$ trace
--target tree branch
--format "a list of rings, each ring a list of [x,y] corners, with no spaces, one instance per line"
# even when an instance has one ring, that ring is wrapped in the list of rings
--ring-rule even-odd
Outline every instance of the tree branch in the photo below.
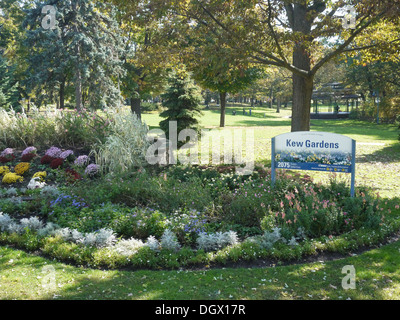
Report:
[[[346,41],[335,50],[326,55],[312,68],[311,72],[314,76],[316,72],[326,63],[338,55],[344,52],[344,51],[349,44],[364,30],[372,24],[379,20],[386,12],[387,11],[383,11],[377,15],[373,18],[368,21],[353,32]]]

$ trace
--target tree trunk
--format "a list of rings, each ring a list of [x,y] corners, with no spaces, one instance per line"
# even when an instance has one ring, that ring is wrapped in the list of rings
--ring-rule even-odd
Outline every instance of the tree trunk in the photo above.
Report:
[[[64,108],[65,102],[65,80],[62,80],[60,84],[59,95],[59,108],[62,109]]]
[[[272,110],[273,106],[273,89],[271,86],[270,90],[270,94],[269,98],[270,98],[269,104],[269,108],[271,108]]]
[[[79,42],[76,46],[75,51],[76,49],[77,60],[75,68],[76,68],[75,73],[75,95],[76,109],[79,111],[83,110],[82,109],[82,76],[80,68],[80,64],[79,60],[80,54],[80,49]]]
[[[141,120],[141,99],[136,97],[132,97],[130,100],[131,110],[132,113],[136,114],[139,120]]]
[[[292,116],[291,131],[310,131],[310,115],[314,76],[313,75],[303,76],[293,72],[293,99]],[[304,35],[309,35],[311,31],[311,24],[307,19],[307,11],[304,5],[295,5],[295,11],[294,18],[293,31],[300,32]],[[293,53],[293,65],[298,68],[305,71],[311,71],[311,65],[309,53],[306,47],[305,47],[300,40],[295,46]]]
[[[221,92],[220,95],[220,105],[221,109],[220,120],[220,127],[225,127],[225,121],[226,103],[226,92]]]
[[[83,110],[82,109],[82,76],[80,68],[80,54],[81,50],[79,41],[77,42],[74,49],[75,49],[76,58],[75,73],[75,97],[76,109],[79,111]],[[72,7],[74,12],[78,12],[78,2],[74,1],[72,1]],[[75,24],[73,28],[74,31],[76,35],[79,34],[79,30],[77,24]]]
[[[281,102],[281,98],[279,97],[277,97],[277,106],[276,113],[280,113]]]
[[[313,89],[313,78],[305,78],[297,75],[293,75],[293,97],[292,118],[291,131],[310,131],[310,119],[311,101]]]
[[[82,82],[80,70],[77,69],[75,77],[75,83],[76,81],[75,88],[75,92],[76,108],[79,112],[82,108]]]

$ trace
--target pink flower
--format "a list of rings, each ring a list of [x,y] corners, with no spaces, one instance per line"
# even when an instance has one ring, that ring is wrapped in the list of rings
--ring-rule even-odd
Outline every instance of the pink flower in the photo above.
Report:
[[[5,157],[14,155],[13,154],[13,149],[11,148],[7,148],[3,150],[3,151],[0,155],[0,156]]]
[[[82,155],[80,156],[75,160],[74,164],[79,166],[83,166],[88,162],[89,158],[87,155]]]
[[[37,150],[35,147],[31,146],[32,147],[26,147],[28,148],[24,149],[21,155],[23,156],[30,153],[35,154]]]
[[[98,173],[100,168],[98,165],[94,164],[91,164],[86,167],[85,172],[86,174],[92,176]]]
[[[60,153],[59,157],[63,159],[65,159],[72,155],[73,155],[73,151],[71,150],[67,150],[65,151]]]
[[[47,155],[53,158],[58,158],[60,155],[62,151],[60,151],[62,150],[56,147],[52,147],[50,148],[46,151],[45,155]]]

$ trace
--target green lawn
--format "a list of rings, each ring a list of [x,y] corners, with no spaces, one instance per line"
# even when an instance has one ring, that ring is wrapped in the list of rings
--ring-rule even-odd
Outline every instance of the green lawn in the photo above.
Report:
[[[396,242],[349,258],[332,261],[318,261],[313,263],[259,268],[236,268],[166,271],[105,271],[80,268],[49,260],[20,251],[0,246],[0,299],[72,299],[86,300],[103,299],[110,300],[114,299],[195,300],[229,300],[246,299],[255,300],[278,299],[333,299],[338,300],[353,299],[400,299],[400,243]],[[343,267],[351,265],[355,270],[355,289],[343,289],[342,281],[346,274],[342,273]],[[53,282],[46,281],[49,277],[44,268],[50,266],[54,272]]]
[[[256,300],[279,299],[400,299],[400,241],[394,243],[354,256],[334,261],[324,261],[302,264],[257,268],[237,268],[167,271],[106,271],[81,268],[68,265],[6,247],[0,247],[0,299],[78,299],[82,300],[105,299],[174,299],[252,299]],[[312,130],[333,132],[346,135],[357,140],[357,158],[356,183],[370,186],[383,196],[389,198],[400,197],[400,145],[397,140],[398,131],[395,126],[373,124],[351,120],[312,120]],[[241,108],[237,108],[237,115],[233,116],[229,107],[226,120],[228,130],[234,127],[243,127],[243,129],[254,129],[256,142],[255,155],[258,162],[268,165],[270,157],[270,137],[290,131],[290,112],[285,110],[278,114],[274,110],[266,108],[256,108],[249,117],[241,114]],[[343,277],[342,268],[347,265],[353,265],[356,271],[356,289],[344,290],[341,285]],[[211,128],[219,126],[219,110],[206,110],[201,120],[202,125]],[[54,268],[54,286],[43,288],[42,284],[48,275],[42,272],[45,265]],[[157,127],[160,120],[158,114],[146,114],[142,117],[150,127]],[[316,179],[324,179],[326,174],[314,173]]]

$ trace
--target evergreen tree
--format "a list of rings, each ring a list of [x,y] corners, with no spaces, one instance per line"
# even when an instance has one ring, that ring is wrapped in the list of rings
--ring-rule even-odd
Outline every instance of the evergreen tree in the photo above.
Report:
[[[18,90],[18,84],[13,78],[13,68],[8,65],[6,60],[0,53],[0,108],[10,109],[10,107],[14,108],[18,108],[19,104],[19,100],[20,96]]]
[[[169,137],[169,121],[177,121],[177,134],[184,129],[191,129],[198,130],[198,121],[195,117],[202,114],[201,109],[201,104],[202,100],[201,91],[199,87],[195,85],[187,72],[181,70],[173,73],[169,80],[168,79],[169,86],[165,93],[160,96],[163,100],[162,105],[167,109],[161,113],[160,116],[167,119],[160,121],[160,128],[165,132],[167,137]]]
[[[59,104],[62,108],[67,90],[67,86],[72,84],[73,88],[76,108],[80,109],[87,103],[91,109],[117,105],[121,100],[118,82],[119,77],[123,75],[121,56],[122,43],[113,8],[99,2],[94,2],[90,0],[50,0],[28,11],[24,24],[28,27],[26,41],[26,45],[33,49],[28,59],[29,67],[28,87],[33,88],[40,94],[44,89],[47,95],[51,95],[51,91],[58,90]],[[43,14],[42,10],[45,5],[51,6],[55,11],[52,16]],[[44,18],[49,20],[49,27],[42,23]]]

